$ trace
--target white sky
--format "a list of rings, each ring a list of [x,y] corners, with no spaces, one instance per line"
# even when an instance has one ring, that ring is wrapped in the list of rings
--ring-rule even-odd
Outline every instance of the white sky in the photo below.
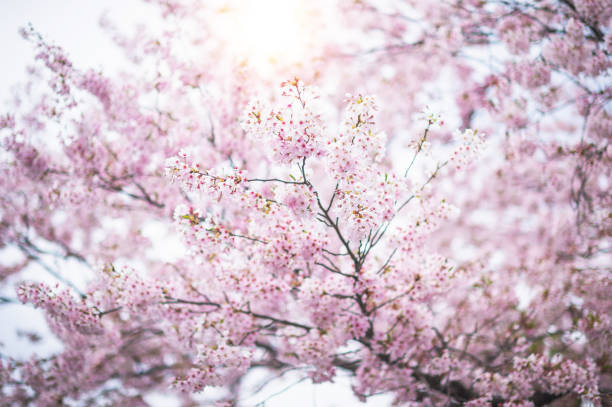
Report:
[[[98,68],[108,71],[116,70],[122,55],[98,24],[101,15],[105,12],[115,21],[123,26],[139,19],[152,10],[136,0],[106,0],[98,1],[76,0],[0,0],[0,53],[3,57],[0,66],[0,101],[4,102],[10,95],[10,89],[15,83],[24,79],[26,66],[31,63],[34,56],[33,47],[19,35],[18,30],[30,23],[49,41],[63,47],[76,64],[81,67]]]

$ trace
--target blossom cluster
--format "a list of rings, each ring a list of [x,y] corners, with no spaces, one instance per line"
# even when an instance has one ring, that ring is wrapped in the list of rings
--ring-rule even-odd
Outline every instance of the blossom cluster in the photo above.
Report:
[[[237,0],[209,2],[153,0],[147,5],[158,12],[159,24],[146,24],[127,35],[105,20],[102,24],[133,64],[133,73],[118,76],[78,66],[66,52],[29,27],[22,32],[35,48],[37,58],[13,111],[0,113],[0,255],[1,308],[35,307],[63,347],[50,355],[12,357],[10,343],[0,349],[0,395],[7,406],[107,405],[142,406],[153,392],[168,394],[183,404],[244,405],[253,377],[291,375],[320,384],[348,375],[354,395],[364,402],[379,394],[393,395],[396,406],[537,406],[579,403],[605,405],[609,394],[611,326],[610,263],[612,155],[609,77],[612,11],[606,0],[544,0],[537,2],[454,0],[440,3],[312,0],[299,5],[299,18],[279,21],[305,25],[309,35],[298,63],[289,63],[279,51],[262,70],[251,56],[233,54],[230,36],[219,38],[219,22],[245,5]],[[425,103],[444,104],[445,115],[420,110]],[[40,334],[18,331],[18,341],[37,341]]]

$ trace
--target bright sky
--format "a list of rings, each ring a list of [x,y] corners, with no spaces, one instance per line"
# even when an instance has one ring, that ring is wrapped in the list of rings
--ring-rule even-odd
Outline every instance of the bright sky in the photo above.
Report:
[[[13,85],[25,78],[25,68],[32,62],[34,55],[32,46],[19,35],[18,30],[30,23],[48,40],[63,47],[78,66],[104,69],[105,71],[118,69],[121,58],[121,52],[113,46],[112,42],[98,24],[101,15],[108,11],[112,19],[123,25],[135,21],[134,16],[145,16],[151,11],[149,7],[145,7],[136,0],[114,0],[94,1],[72,0],[2,0],[0,6],[0,52],[3,62],[0,66],[0,103],[5,102]]]

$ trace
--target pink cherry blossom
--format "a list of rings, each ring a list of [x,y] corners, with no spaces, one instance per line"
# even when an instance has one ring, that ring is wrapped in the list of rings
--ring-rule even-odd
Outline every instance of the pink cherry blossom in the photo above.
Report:
[[[610,405],[612,307],[610,270],[612,135],[610,68],[612,9],[605,0],[400,2],[315,0],[298,4],[292,15],[274,14],[287,4],[266,10],[255,49],[245,49],[235,28],[223,29],[223,20],[238,21],[244,2],[225,0],[214,2],[149,0],[159,21],[128,31],[103,18],[102,25],[125,54],[130,71],[117,75],[72,62],[68,52],[29,25],[21,32],[36,52],[34,65],[14,104],[0,115],[0,284],[0,310],[16,320],[19,307],[31,307],[41,314],[60,347],[49,355],[20,357],[8,347],[0,348],[0,385],[3,406],[108,405],[143,406],[151,393],[172,396],[182,405],[247,406],[247,397],[261,397],[284,374],[318,385],[348,375],[353,395],[364,403],[383,393],[405,406],[481,406]],[[245,383],[264,375],[267,381],[254,395]],[[18,337],[35,341],[39,336],[35,327]],[[301,36],[290,36],[288,27],[299,29]]]

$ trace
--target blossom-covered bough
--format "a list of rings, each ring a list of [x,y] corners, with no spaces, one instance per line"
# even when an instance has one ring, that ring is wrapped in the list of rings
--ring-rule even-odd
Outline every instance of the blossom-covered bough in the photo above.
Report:
[[[161,11],[158,31],[141,28],[131,37],[103,22],[134,65],[132,74],[114,77],[75,66],[65,52],[28,26],[22,33],[37,48],[39,62],[11,112],[0,116],[1,164],[0,231],[2,295],[0,312],[18,312],[23,305],[39,308],[63,349],[43,357],[18,358],[0,347],[0,394],[3,406],[146,405],[152,392],[175,395],[185,406],[216,402],[241,406],[252,389],[243,384],[259,372],[275,378],[290,373],[319,384],[348,374],[354,394],[363,402],[378,394],[391,394],[398,405],[451,406],[609,404],[612,390],[610,237],[612,232],[610,181],[612,7],[605,1],[463,1],[435,2],[324,1],[296,2],[306,43],[288,45],[302,51],[301,61],[283,61],[281,54],[264,69],[251,64],[247,55],[232,55],[231,38],[219,38],[219,23],[241,7],[238,1],[201,2],[149,1]],[[443,116],[422,108],[429,103],[446,105]],[[215,386],[225,389],[209,397],[206,388]],[[38,340],[35,327],[25,337]]]

